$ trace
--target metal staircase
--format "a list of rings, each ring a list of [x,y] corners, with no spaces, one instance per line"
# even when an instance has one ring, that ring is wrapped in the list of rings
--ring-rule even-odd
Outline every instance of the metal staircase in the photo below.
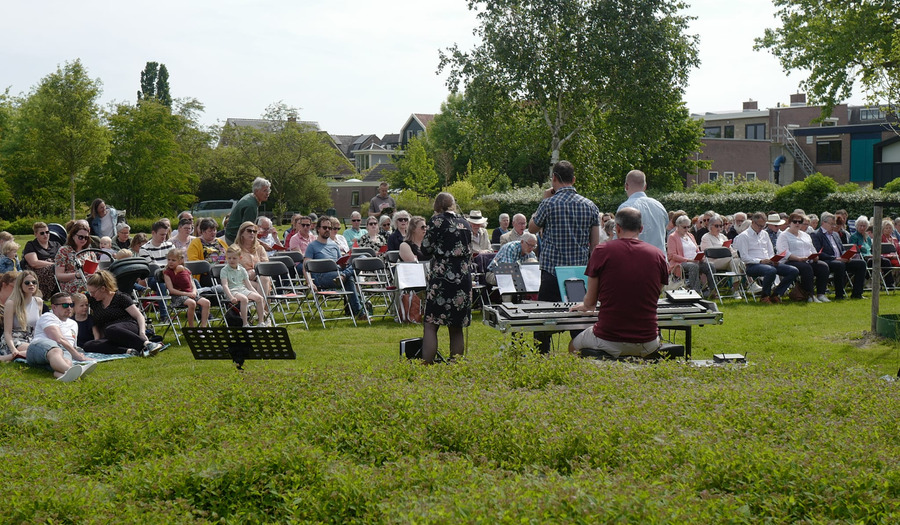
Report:
[[[782,143],[792,156],[803,173],[804,178],[814,174],[814,165],[797,142],[789,128],[785,126],[783,129]]]

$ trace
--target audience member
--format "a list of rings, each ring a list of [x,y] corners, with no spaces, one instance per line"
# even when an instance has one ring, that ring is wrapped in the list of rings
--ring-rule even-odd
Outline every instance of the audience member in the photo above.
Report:
[[[856,245],[858,249],[858,253],[867,263],[868,267],[873,267],[872,236],[872,229],[867,216],[861,216],[856,219],[855,224],[856,231],[850,237],[850,244]],[[891,289],[894,285],[894,280],[890,262],[887,258],[882,256],[881,259],[881,268],[884,284]]]
[[[90,221],[89,228],[90,234],[99,237],[107,236],[111,238],[117,235],[116,229],[118,222],[118,211],[114,208],[107,205],[102,199],[98,198],[92,202],[89,220]]]
[[[73,315],[70,317],[75,320],[78,327],[78,334],[76,346],[83,347],[89,341],[93,340],[93,323],[90,314],[90,310],[88,300],[86,295],[82,293],[77,292],[70,295],[74,306]]]
[[[41,315],[34,327],[34,337],[28,347],[26,360],[30,366],[50,366],[55,377],[62,382],[71,382],[85,375],[91,371],[96,363],[87,359],[76,345],[78,333],[78,325],[70,316],[73,309],[73,303],[69,293],[59,292],[51,297],[51,310]],[[73,359],[85,364],[73,364]]]
[[[512,223],[512,230],[500,236],[500,241],[501,245],[513,241],[520,240],[522,236],[525,232],[528,224],[528,220],[524,214],[518,213],[513,216]]]
[[[300,216],[295,224],[297,229],[291,237],[290,237],[288,249],[293,251],[297,251],[304,254],[308,245],[315,238],[311,232],[311,228],[312,222],[310,216]]]
[[[683,277],[689,288],[705,296],[717,297],[712,268],[709,262],[703,258],[699,260],[695,259],[700,252],[693,236],[690,231],[690,220],[685,216],[679,216],[676,220],[676,231],[671,234],[667,241],[667,255],[669,267],[675,277]],[[710,291],[704,292],[700,278],[701,273],[705,277]]]
[[[21,265],[18,260],[17,254],[20,247],[15,241],[12,240],[0,243],[0,273],[6,273],[12,271],[21,271],[22,269]]]
[[[268,257],[264,247],[258,242],[258,230],[256,226],[253,222],[247,221],[240,226],[235,243],[241,248],[240,261],[241,265],[246,269],[250,281],[253,285],[255,290],[259,295],[264,296],[264,290],[267,291],[271,289],[271,279],[267,277],[257,277],[255,269],[257,264],[261,262],[268,262]]]
[[[378,194],[371,199],[368,211],[369,216],[376,216],[380,215],[387,210],[390,214],[397,208],[396,203],[394,199],[388,195],[389,186],[387,182],[383,181],[379,185]]]
[[[420,216],[413,216],[410,221],[409,231],[407,236],[403,243],[401,243],[399,250],[399,256],[401,261],[406,262],[416,262],[428,260],[429,256],[425,255],[421,250],[421,245],[427,229],[424,218]]]
[[[200,306],[200,327],[208,326],[208,320],[211,304],[209,300],[200,296],[195,286],[193,277],[184,265],[184,252],[174,247],[167,256],[167,264],[163,274],[166,286],[171,297],[171,304],[174,309],[183,306],[187,308],[187,325],[192,328],[196,321],[196,308]]]
[[[185,218],[180,220],[175,235],[170,240],[174,248],[179,249],[182,253],[186,255],[188,247],[195,237],[192,235],[194,231],[194,227],[193,218],[189,219]]]
[[[236,239],[240,228],[244,223],[249,222],[253,223],[257,219],[259,206],[263,203],[267,201],[271,192],[271,183],[267,180],[258,176],[253,182],[251,192],[245,195],[235,203],[229,214],[228,224],[225,228],[225,239],[228,244],[232,244]]]
[[[470,247],[472,253],[476,255],[480,253],[492,253],[490,239],[486,230],[487,218],[482,216],[481,210],[472,210],[467,218],[472,232],[472,243]]]
[[[23,270],[32,270],[37,274],[43,296],[50,297],[57,289],[57,284],[55,278],[55,257],[61,247],[60,243],[51,238],[48,225],[43,222],[35,222],[33,225],[34,239],[27,242],[23,251]]]
[[[777,238],[781,231],[781,226],[786,224],[786,220],[781,218],[777,212],[771,212],[767,215],[766,230],[773,248],[777,243]]]
[[[308,273],[307,280],[320,290],[341,288],[343,283],[343,289],[352,293],[347,296],[350,309],[353,315],[366,320],[366,311],[361,307],[356,288],[354,274],[352,265],[348,265],[344,270],[319,273]],[[331,223],[331,217],[323,215],[316,223],[317,238],[310,243],[305,254],[305,259],[329,259],[336,262],[341,256],[338,246],[329,239]]]
[[[350,253],[350,248],[346,240],[346,238],[339,234],[341,227],[341,221],[335,217],[331,217],[330,240],[337,244],[340,250],[342,256]]]
[[[710,248],[722,248],[728,240],[726,236],[722,232],[724,229],[724,222],[721,216],[714,213],[710,218],[708,225],[709,232],[705,234],[701,240],[700,247],[700,251],[706,252]],[[731,253],[731,257],[712,258],[708,258],[708,261],[712,266],[714,270],[723,271],[730,271],[736,273],[743,273],[742,264],[736,250],[732,247],[728,247]],[[735,299],[741,299],[740,284],[738,279],[733,279],[732,285]],[[713,288],[716,284],[713,284],[709,287]]]
[[[56,273],[56,278],[61,290],[69,294],[85,290],[85,283],[79,275],[78,269],[83,262],[88,260],[96,262],[97,258],[93,252],[89,252],[80,256],[76,256],[80,251],[90,248],[90,229],[86,220],[76,220],[67,229],[67,243],[59,249],[55,257]]]
[[[237,303],[243,327],[249,327],[248,315],[249,301],[256,302],[257,319],[258,326],[263,327],[267,326],[266,317],[266,310],[264,298],[255,290],[249,279],[248,272],[240,262],[242,249],[236,242],[226,250],[226,266],[222,268],[220,276],[220,284],[222,285],[225,298],[232,304]]]
[[[401,210],[394,213],[392,219],[393,231],[387,240],[387,246],[389,251],[395,250],[399,250],[401,244],[408,234],[410,215],[406,210]]]
[[[666,226],[668,219],[668,215],[663,205],[656,200],[646,195],[647,182],[645,174],[639,170],[632,170],[626,175],[625,188],[628,198],[619,206],[618,210],[628,207],[634,208],[641,212],[643,228],[638,238],[658,248],[662,254],[666,254]]]
[[[343,234],[349,246],[352,247],[354,242],[360,237],[365,234],[365,230],[362,229],[362,221],[361,214],[357,211],[352,211],[350,219],[351,227],[346,229]]]
[[[828,264],[830,271],[834,274],[835,297],[838,300],[845,298],[845,286],[847,274],[852,274],[852,286],[851,299],[862,299],[867,270],[865,262],[860,259],[843,260],[841,257],[844,252],[843,245],[835,229],[837,217],[828,212],[822,212],[820,219],[820,229],[812,237],[813,245],[820,253],[819,259]]]
[[[17,274],[15,281],[3,307],[3,336],[0,342],[0,361],[7,360],[12,360],[18,357],[24,357],[29,344],[33,337],[34,327],[43,310],[43,302],[40,296],[37,277],[35,273],[28,269]]]
[[[274,227],[271,219],[265,216],[259,216],[256,221],[256,225],[258,230],[257,237],[257,242],[262,246],[268,258],[276,254],[275,246],[281,246],[278,241],[278,236],[277,231]]]
[[[809,302],[829,302],[826,295],[830,270],[827,263],[819,260],[817,255],[810,257],[817,252],[811,238],[804,230],[803,225],[805,218],[802,214],[792,213],[789,219],[789,228],[779,235],[775,252],[784,254],[788,265],[795,267],[799,271],[800,287]],[[815,278],[815,291],[813,280]]]
[[[735,238],[733,245],[740,255],[743,262],[746,266],[746,275],[755,278],[762,278],[762,303],[780,303],[782,297],[800,273],[795,267],[772,260],[775,254],[767,229],[768,220],[767,215],[761,212],[756,212],[751,216],[749,228]],[[773,294],[772,287],[777,275],[782,279]]]
[[[510,220],[510,216],[506,213],[501,213],[499,217],[499,223],[498,227],[493,230],[491,236],[491,243],[496,244],[501,243],[500,237],[509,231]]]
[[[370,248],[374,250],[376,254],[380,253],[383,247],[386,251],[386,237],[380,232],[378,220],[375,216],[368,216],[366,224],[366,231],[364,235],[360,236],[357,240],[359,247]]]
[[[101,270],[87,278],[87,286],[94,336],[93,340],[86,342],[84,347],[87,352],[106,354],[128,354],[143,357],[155,356],[161,348],[161,344],[148,340],[146,333],[145,318],[130,296],[118,290],[115,278],[109,271]]]

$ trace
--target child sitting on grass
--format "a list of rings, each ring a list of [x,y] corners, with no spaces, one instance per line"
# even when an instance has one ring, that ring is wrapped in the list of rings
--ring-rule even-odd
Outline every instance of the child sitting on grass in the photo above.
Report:
[[[76,292],[71,294],[72,301],[74,304],[74,314],[73,318],[78,326],[77,347],[83,347],[86,342],[94,340],[93,327],[93,322],[90,313],[89,304],[85,294]]]
[[[0,273],[6,273],[12,271],[21,271],[21,267],[16,255],[20,246],[13,240],[0,243]]]
[[[187,323],[190,328],[194,326],[196,308],[199,304],[201,311],[200,327],[207,327],[210,308],[210,300],[200,297],[193,280],[192,274],[184,267],[184,252],[177,248],[169,251],[167,255],[167,265],[163,273],[167,289],[172,298],[172,307],[177,308],[181,306],[187,306]]]
[[[254,291],[249,279],[249,275],[245,268],[240,264],[241,249],[236,243],[226,249],[226,266],[221,269],[220,279],[224,294],[228,301],[239,304],[241,319],[244,327],[249,327],[248,316],[249,300],[256,303],[258,319],[258,326],[268,326],[265,320],[265,306],[262,296]]]

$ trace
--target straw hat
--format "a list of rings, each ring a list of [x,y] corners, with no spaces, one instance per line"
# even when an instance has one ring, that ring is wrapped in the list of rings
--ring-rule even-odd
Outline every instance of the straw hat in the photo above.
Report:
[[[487,222],[487,218],[483,217],[480,210],[472,210],[467,218],[468,222],[479,225],[485,225]]]
[[[782,219],[779,214],[769,214],[767,220],[766,224],[778,226],[783,225],[786,221]]]

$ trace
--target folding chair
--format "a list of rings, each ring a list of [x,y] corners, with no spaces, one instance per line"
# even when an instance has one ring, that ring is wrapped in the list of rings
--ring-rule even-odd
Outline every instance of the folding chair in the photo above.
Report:
[[[365,247],[353,247],[351,250],[351,255],[360,254],[365,254],[371,257],[375,257],[377,254],[373,248]]]
[[[176,309],[172,305],[171,298],[167,290],[164,294],[164,285],[163,270],[156,265],[150,263],[150,275],[154,276],[156,280],[155,291],[158,295],[147,295],[140,297],[140,300],[149,304],[156,313],[157,317],[157,322],[152,324],[155,327],[165,327],[165,331],[161,335],[163,338],[170,328],[176,337],[176,344],[180,345],[180,336],[178,330],[182,325],[177,310],[186,310],[186,306],[182,306]],[[161,318],[161,311],[162,305],[164,304],[169,314],[164,322]],[[175,327],[177,322],[178,328]]]
[[[368,323],[371,324],[372,317],[388,317],[393,316],[392,310],[394,299],[394,292],[388,270],[384,262],[378,257],[360,257],[352,261],[357,288],[361,304],[365,307],[372,304],[372,311],[368,311]],[[375,307],[384,307],[384,314],[375,314]]]
[[[387,258],[388,263],[393,264],[400,262],[400,254],[399,250],[390,250],[385,253],[386,260]]]
[[[226,311],[223,298],[220,292],[221,289],[217,278],[213,274],[212,264],[205,260],[197,261],[186,261],[185,266],[192,274],[200,277],[199,281],[201,285],[199,296],[207,299],[211,302],[209,321],[210,327],[214,324],[225,324],[224,316]],[[218,310],[218,315],[213,315],[213,309]]]
[[[351,311],[350,315],[339,315],[335,317],[326,317],[326,313],[344,313],[344,306],[350,296],[356,292],[347,290],[342,279],[340,284],[330,288],[321,289],[316,287],[311,274],[334,272],[341,272],[336,262],[330,259],[306,259],[303,264],[307,285],[311,291],[316,309],[324,329],[327,321],[335,321],[345,319],[351,319],[355,327],[357,325],[355,317]],[[340,302],[339,306],[333,306],[333,302]]]
[[[723,293],[723,284],[730,293],[731,292],[735,279],[745,302],[749,302],[746,295],[748,295],[743,283],[746,275],[742,268],[743,264],[735,264],[731,250],[726,247],[713,247],[707,249],[704,253],[708,259],[722,259],[727,258],[732,261],[728,270],[720,270],[713,268],[714,286],[718,293],[720,305],[724,304],[722,299]]]
[[[288,267],[281,261],[259,262],[255,267],[256,275],[264,277],[271,277],[274,290],[270,292],[263,289],[263,297],[269,305],[269,317],[275,327],[277,326],[273,306],[276,306],[283,316],[283,324],[302,324],[309,329],[302,306],[304,296],[299,294],[294,287],[290,276]],[[289,317],[284,307],[284,303],[296,303],[296,308]],[[301,321],[293,320],[299,311]]]

